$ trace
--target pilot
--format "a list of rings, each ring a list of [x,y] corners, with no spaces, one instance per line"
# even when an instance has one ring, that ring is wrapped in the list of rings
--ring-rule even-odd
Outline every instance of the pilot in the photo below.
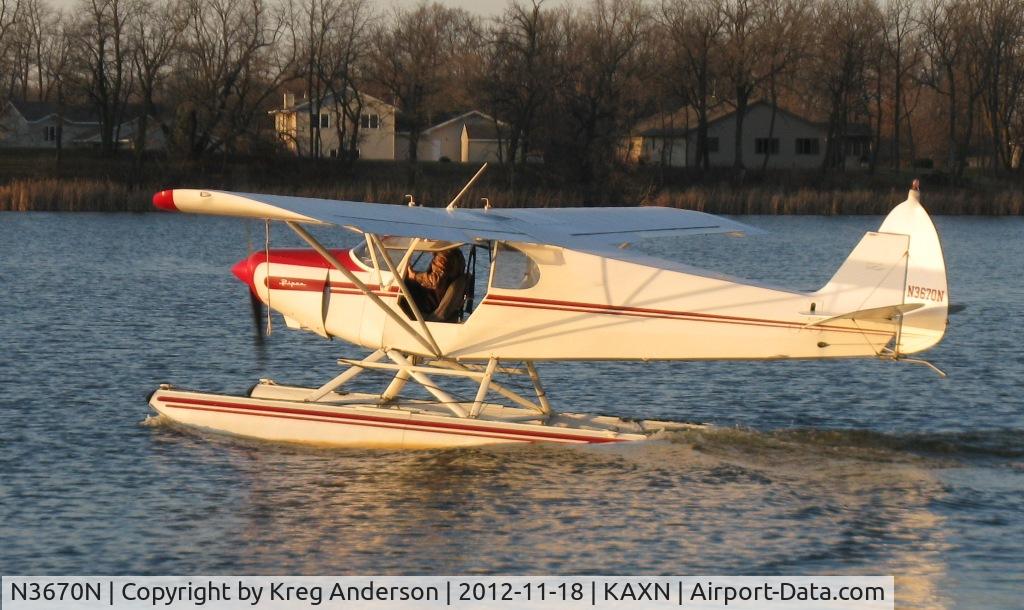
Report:
[[[462,274],[465,266],[465,261],[459,247],[434,252],[428,271],[416,272],[410,264],[406,272],[407,287],[417,306],[424,315],[428,315],[438,307],[452,281]]]

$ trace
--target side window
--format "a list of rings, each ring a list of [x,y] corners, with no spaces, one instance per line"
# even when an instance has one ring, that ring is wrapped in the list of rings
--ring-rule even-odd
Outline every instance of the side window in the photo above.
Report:
[[[372,268],[373,266],[373,261],[369,253],[367,243],[363,242],[352,248],[352,253],[356,255],[361,262],[365,265]]]
[[[509,289],[526,289],[535,286],[539,280],[539,270],[535,262],[522,251],[504,244],[500,244],[497,250],[491,286],[496,288]]]

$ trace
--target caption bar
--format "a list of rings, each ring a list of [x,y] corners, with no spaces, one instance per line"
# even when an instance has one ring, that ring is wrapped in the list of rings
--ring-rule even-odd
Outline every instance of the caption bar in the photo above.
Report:
[[[894,580],[892,576],[689,576],[649,577],[578,576],[566,577],[538,576],[479,577],[441,576],[397,577],[250,577],[246,576],[74,577],[5,576],[1,578],[3,610],[43,610],[52,608],[140,610],[165,609],[169,610],[317,609],[367,608],[409,610],[452,608],[538,610],[561,608],[587,608],[649,610],[673,608],[757,610],[894,610]]]

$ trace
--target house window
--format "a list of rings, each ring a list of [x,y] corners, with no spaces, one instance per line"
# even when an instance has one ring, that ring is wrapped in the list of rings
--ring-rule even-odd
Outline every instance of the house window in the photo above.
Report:
[[[319,129],[325,129],[330,128],[330,115],[327,113],[321,113],[319,116]]]
[[[755,138],[755,154],[779,154],[779,138]]]
[[[847,155],[859,157],[863,155],[867,155],[869,151],[868,143],[860,139],[848,139],[846,142]]]
[[[52,142],[56,141],[57,137],[57,130],[56,126],[44,126],[44,141],[48,142]]]
[[[820,151],[819,146],[819,138],[796,138],[796,155],[818,155]]]
[[[361,128],[366,129],[380,129],[381,125],[380,116],[377,114],[361,114]]]

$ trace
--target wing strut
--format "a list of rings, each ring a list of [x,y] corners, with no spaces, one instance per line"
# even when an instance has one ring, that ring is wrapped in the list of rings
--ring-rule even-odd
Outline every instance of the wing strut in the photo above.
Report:
[[[426,325],[421,311],[409,292],[404,279],[395,268],[394,264],[377,235],[370,233],[366,233],[375,249],[379,250],[380,255],[384,260],[388,269],[391,273],[394,281],[399,287],[422,330],[424,336],[431,344],[433,353],[437,356],[441,356],[441,351],[434,338]],[[411,245],[415,245],[415,240]]]
[[[442,356],[431,343],[421,335],[405,320],[394,310],[387,305],[350,271],[341,264],[334,256],[300,225],[293,221],[285,221],[290,228],[305,241],[348,280],[354,285],[387,315],[413,337],[428,351],[438,357]]]

